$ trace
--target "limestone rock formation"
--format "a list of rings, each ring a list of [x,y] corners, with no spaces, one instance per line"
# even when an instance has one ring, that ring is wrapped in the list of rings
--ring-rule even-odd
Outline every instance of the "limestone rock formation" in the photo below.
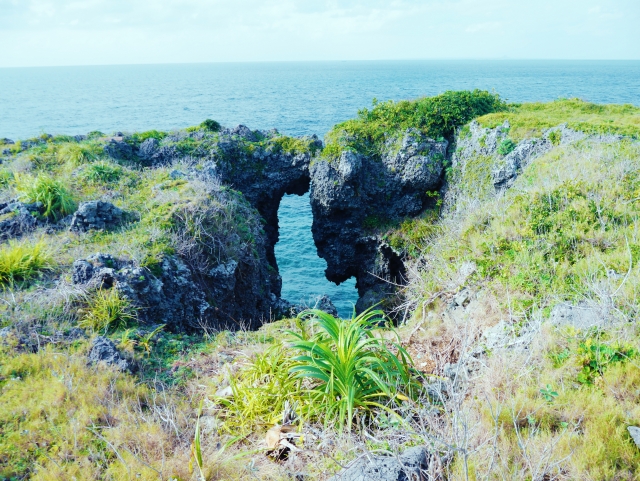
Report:
[[[356,310],[361,311],[382,301],[393,289],[385,280],[400,284],[404,283],[405,269],[401,256],[378,236],[372,233],[375,227],[400,222],[403,218],[416,216],[426,208],[431,200],[427,192],[440,188],[448,144],[446,140],[438,141],[428,138],[417,129],[407,129],[402,138],[389,141],[380,157],[368,156],[345,150],[336,161],[319,160],[311,165],[311,202],[314,219],[312,231],[319,255],[327,261],[326,277],[331,281],[339,283],[355,276],[360,297]]]
[[[41,203],[27,204],[17,201],[13,201],[6,203],[0,203],[0,241],[18,237],[33,231],[42,223],[38,220],[38,215],[43,213],[43,207]]]

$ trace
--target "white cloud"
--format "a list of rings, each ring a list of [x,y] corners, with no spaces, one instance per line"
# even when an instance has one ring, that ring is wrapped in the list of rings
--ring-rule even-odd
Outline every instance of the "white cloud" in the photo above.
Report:
[[[582,0],[369,0],[0,0],[0,66],[89,64],[283,60],[449,58],[640,58],[640,30],[636,26],[640,20],[640,3],[636,0],[610,0],[606,7]]]

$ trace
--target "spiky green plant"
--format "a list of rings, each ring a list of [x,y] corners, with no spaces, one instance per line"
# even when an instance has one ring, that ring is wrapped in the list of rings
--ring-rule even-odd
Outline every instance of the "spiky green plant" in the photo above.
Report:
[[[320,310],[309,310],[302,313],[298,317],[309,319],[319,327],[319,332],[306,340],[303,335],[294,334],[297,339],[291,347],[304,353],[294,359],[300,364],[291,368],[290,372],[301,378],[309,378],[319,382],[313,390],[314,400],[325,413],[325,422],[337,421],[340,428],[350,429],[357,411],[366,412],[375,409],[389,409],[381,403],[412,394],[413,381],[410,369],[412,362],[408,353],[397,343],[386,339],[380,335],[386,322],[382,311],[370,309],[348,320],[338,319]],[[391,329],[383,329],[394,334],[397,340],[397,334]],[[388,346],[393,346],[397,353],[393,353]]]
[[[136,318],[136,310],[128,299],[120,294],[116,289],[99,289],[90,299],[86,308],[80,310],[81,318],[78,324],[83,328],[92,330],[96,332],[114,330],[121,328],[125,328]]]
[[[49,269],[55,264],[51,254],[48,250],[44,241],[41,240],[35,243],[10,241],[7,245],[0,247],[0,287],[12,286],[16,283],[27,282],[38,276],[42,272]]]
[[[71,194],[61,181],[45,174],[40,174],[34,177],[26,174],[15,174],[15,184],[21,200],[28,203],[42,202],[44,209],[44,216],[52,218],[56,220],[74,212],[76,208],[76,203]]]

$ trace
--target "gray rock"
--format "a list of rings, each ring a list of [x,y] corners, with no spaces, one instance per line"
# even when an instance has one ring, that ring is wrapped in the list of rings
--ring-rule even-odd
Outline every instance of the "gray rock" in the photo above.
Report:
[[[0,241],[18,237],[31,232],[45,223],[40,217],[43,212],[43,207],[42,203],[26,204],[18,201],[14,201],[9,203],[0,203]]]
[[[70,226],[70,231],[81,232],[85,232],[91,230],[107,230],[116,228],[126,221],[128,217],[125,212],[112,204],[108,202],[98,201],[90,201],[81,203],[72,218]]]
[[[16,143],[12,140],[7,138],[2,138],[4,139],[0,139],[0,144],[8,145],[12,145]]]
[[[130,364],[118,350],[112,341],[102,336],[97,336],[92,342],[88,357],[88,365],[98,365],[102,363],[108,366],[112,366],[121,371],[130,371],[131,367]]]
[[[335,306],[328,295],[324,295],[319,297],[314,305],[314,309],[318,309],[323,311],[335,317],[338,317],[338,312]]]
[[[131,160],[134,154],[133,149],[129,144],[123,141],[112,139],[105,145],[103,149],[106,154],[110,157],[115,160]]]
[[[140,144],[138,152],[138,156],[146,160],[151,160],[156,153],[159,147],[159,143],[157,139],[153,138],[149,138]]]
[[[332,481],[418,481],[427,480],[427,471],[429,463],[425,446],[411,447],[397,457],[372,455],[364,456],[358,460],[351,466],[329,479]]]
[[[639,449],[640,447],[640,427],[630,426],[627,429],[634,442]]]
[[[553,308],[550,315],[550,320],[551,324],[557,327],[570,326],[581,330],[585,330],[602,325],[604,320],[604,315],[596,309],[585,304],[579,304],[576,306],[569,303],[560,303]]]
[[[231,135],[236,135],[246,140],[251,141],[256,141],[257,139],[253,131],[252,131],[247,127],[243,125],[239,125],[230,131]]]

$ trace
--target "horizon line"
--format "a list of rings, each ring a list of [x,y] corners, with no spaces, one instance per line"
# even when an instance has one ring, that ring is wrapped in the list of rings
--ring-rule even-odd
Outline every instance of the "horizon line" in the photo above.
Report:
[[[492,57],[488,58],[418,58],[396,59],[348,59],[300,60],[236,60],[214,61],[190,62],[173,62],[121,63],[89,64],[64,64],[36,65],[18,65],[0,66],[0,69],[58,68],[83,67],[141,66],[184,65],[238,64],[279,64],[310,63],[364,63],[387,62],[629,62],[640,62],[640,58],[636,59],[601,59],[595,58],[591,59],[569,58],[521,58]]]

